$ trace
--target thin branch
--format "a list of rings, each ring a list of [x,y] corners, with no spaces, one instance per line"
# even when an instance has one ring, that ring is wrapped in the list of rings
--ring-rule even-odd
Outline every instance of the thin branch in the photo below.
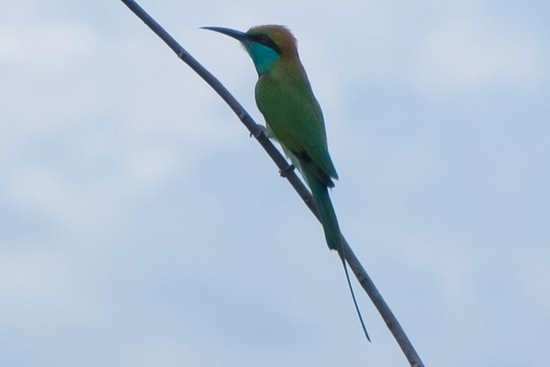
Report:
[[[319,219],[317,212],[310,193],[284,157],[265,135],[262,127],[255,122],[242,106],[217,79],[184,49],[151,17],[133,0],[120,0],[175,52],[179,58],[195,71],[201,78],[213,88],[235,113],[250,132],[256,139],[275,163],[283,176],[287,179],[314,215]],[[345,258],[363,288],[369,296],[402,350],[412,367],[423,367],[424,365],[399,323],[348,244],[345,240]]]

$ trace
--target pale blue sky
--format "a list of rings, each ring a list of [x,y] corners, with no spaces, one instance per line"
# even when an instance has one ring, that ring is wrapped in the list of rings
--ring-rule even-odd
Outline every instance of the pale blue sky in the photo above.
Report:
[[[3,0],[0,6],[0,366],[338,366],[343,365],[408,366],[406,361],[368,298],[358,290],[358,298],[373,344],[365,343],[336,253],[328,251],[320,227],[257,144],[221,100],[119,1],[76,2],[68,1]],[[546,366],[550,357],[550,189],[550,4],[546,1],[302,1],[143,1],[139,3],[232,91],[258,121],[264,123],[252,100],[256,74],[251,61],[234,39],[197,29],[201,26],[222,26],[245,30],[254,25],[271,23],[288,25],[299,40],[300,54],[325,115],[331,153],[341,179],[331,194],[345,235],[405,329],[427,366]]]

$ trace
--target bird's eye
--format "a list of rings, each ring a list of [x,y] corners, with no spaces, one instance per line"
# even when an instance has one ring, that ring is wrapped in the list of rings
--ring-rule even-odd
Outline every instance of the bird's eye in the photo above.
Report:
[[[268,34],[259,34],[251,36],[251,37],[253,41],[266,46],[274,50],[277,54],[281,54],[281,48],[270,38]]]

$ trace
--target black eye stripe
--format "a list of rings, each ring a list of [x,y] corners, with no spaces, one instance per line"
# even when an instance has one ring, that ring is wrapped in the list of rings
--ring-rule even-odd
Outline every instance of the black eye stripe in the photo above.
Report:
[[[277,54],[281,54],[281,49],[268,35],[264,34],[257,34],[259,35],[254,35],[249,37],[254,41],[269,47],[274,50]]]

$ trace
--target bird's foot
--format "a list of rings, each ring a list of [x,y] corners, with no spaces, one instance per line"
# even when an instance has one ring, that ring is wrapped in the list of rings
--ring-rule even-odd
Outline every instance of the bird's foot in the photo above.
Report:
[[[289,177],[287,176],[295,170],[295,166],[292,164],[286,168],[282,170],[279,171],[281,177],[284,178]]]
[[[250,137],[253,137],[257,138],[259,137],[261,133],[263,133],[265,134],[267,129],[265,126],[258,124],[256,124],[256,128],[255,131],[251,131],[250,133]]]

